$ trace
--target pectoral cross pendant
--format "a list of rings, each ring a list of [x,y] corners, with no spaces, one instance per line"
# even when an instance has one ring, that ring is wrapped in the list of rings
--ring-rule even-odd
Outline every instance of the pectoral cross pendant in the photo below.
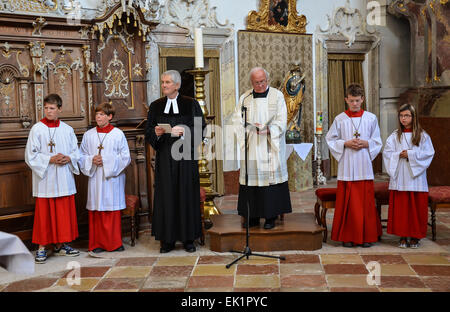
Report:
[[[357,131],[355,131],[354,136],[356,136],[354,137],[358,139],[360,137],[360,133]]]
[[[103,146],[101,143],[98,147],[98,151],[99,149],[98,154],[99,155],[101,155],[101,150],[105,148]]]
[[[50,152],[53,153],[53,148],[55,145],[55,144],[51,139],[50,142],[48,145],[50,148]]]

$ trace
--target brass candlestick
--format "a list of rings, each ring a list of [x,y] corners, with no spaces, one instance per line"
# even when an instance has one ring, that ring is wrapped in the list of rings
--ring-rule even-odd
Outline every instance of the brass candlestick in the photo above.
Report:
[[[211,215],[220,214],[219,210],[215,207],[213,199],[219,194],[213,190],[211,179],[212,172],[208,170],[208,161],[205,156],[205,150],[206,144],[205,142],[208,138],[202,141],[200,157],[198,164],[199,164],[200,186],[204,188],[206,192],[206,199],[204,205],[204,217],[207,222],[207,226],[211,226],[210,217]],[[209,115],[205,100],[206,96],[205,95],[204,84],[205,76],[212,70],[205,70],[201,68],[186,71],[194,76],[195,86],[195,99],[199,102],[204,116],[208,124],[212,123],[215,117],[214,115]]]

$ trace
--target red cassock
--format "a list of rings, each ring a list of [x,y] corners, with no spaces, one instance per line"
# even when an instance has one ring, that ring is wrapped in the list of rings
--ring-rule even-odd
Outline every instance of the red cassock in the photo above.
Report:
[[[355,244],[361,244],[365,242],[370,243],[377,242],[382,233],[381,223],[376,209],[374,193],[374,184],[373,180],[354,181],[344,181],[338,180],[335,210],[332,228],[331,239],[335,241],[347,242],[351,242]]]
[[[391,190],[390,193],[388,218],[387,233],[403,237],[411,237],[420,239],[425,238],[427,233],[428,211],[428,192],[399,191]]]
[[[78,237],[78,229],[77,218],[74,195],[73,195],[54,198],[36,198],[34,222],[33,231],[32,242],[41,245],[64,243],[70,242]]]
[[[116,211],[89,211],[89,250],[91,251],[97,248],[103,249],[107,251],[112,251],[122,246],[121,213],[121,209]]]

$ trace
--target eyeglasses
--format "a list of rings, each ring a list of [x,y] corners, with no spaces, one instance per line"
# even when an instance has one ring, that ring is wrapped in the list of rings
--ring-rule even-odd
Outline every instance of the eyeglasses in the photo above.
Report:
[[[263,80],[261,81],[252,81],[252,84],[257,85],[263,85],[267,83],[267,80]]]
[[[405,118],[410,118],[413,116],[411,115],[408,114],[404,115],[399,115],[399,117],[400,119]]]

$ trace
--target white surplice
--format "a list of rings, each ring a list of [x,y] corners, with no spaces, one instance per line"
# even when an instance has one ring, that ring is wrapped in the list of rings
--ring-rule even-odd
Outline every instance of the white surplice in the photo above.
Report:
[[[376,116],[370,112],[364,111],[362,117],[355,117],[351,118],[344,112],[338,115],[331,126],[326,136],[326,141],[332,155],[338,162],[338,174],[337,179],[343,181],[373,180],[374,176],[372,166],[372,162],[380,152],[382,147],[382,141],[380,135],[380,131]],[[354,134],[357,128],[360,135],[359,139],[368,141],[369,147],[356,150],[344,147],[345,142],[355,138]]]
[[[390,177],[389,190],[427,192],[428,188],[426,170],[430,165],[435,153],[430,137],[424,130],[422,134],[419,146],[413,145],[411,141],[412,137],[412,132],[404,132],[401,137],[401,141],[398,140],[397,129],[388,138],[383,153],[383,159],[386,170]],[[403,150],[407,150],[408,156],[408,161],[404,158],[400,158],[399,155]]]
[[[78,163],[79,155],[77,141],[73,128],[61,121],[59,127],[50,128],[42,122],[38,122],[31,128],[25,150],[25,161],[32,171],[33,189],[33,196],[43,198],[52,198],[72,195],[76,193],[76,188],[73,174],[79,174]],[[71,157],[71,162],[65,165],[50,164],[50,158],[59,153]],[[55,144],[51,153],[48,145],[50,142],[50,136],[52,137]]]
[[[267,186],[282,183],[288,181],[288,176],[287,165],[285,157],[286,148],[285,135],[287,124],[287,112],[286,105],[283,94],[277,89],[270,87],[267,97],[263,98],[253,98],[252,90],[248,90],[240,97],[239,104],[235,111],[233,119],[233,123],[240,150],[240,184],[245,185],[245,151],[244,147],[245,143],[244,120],[241,111],[243,104],[247,109],[247,122],[253,124],[257,123],[268,126],[270,133],[266,135],[257,135],[255,127],[248,127],[248,186]]]
[[[97,133],[96,127],[89,130],[84,134],[80,148],[80,159],[79,164],[82,173],[89,177],[88,188],[87,209],[91,211],[114,211],[126,208],[125,191],[125,168],[130,164],[131,160],[128,144],[124,134],[120,129],[114,128],[108,133]],[[92,163],[93,157],[98,154],[101,141],[104,148],[101,152],[103,166],[98,167]]]

